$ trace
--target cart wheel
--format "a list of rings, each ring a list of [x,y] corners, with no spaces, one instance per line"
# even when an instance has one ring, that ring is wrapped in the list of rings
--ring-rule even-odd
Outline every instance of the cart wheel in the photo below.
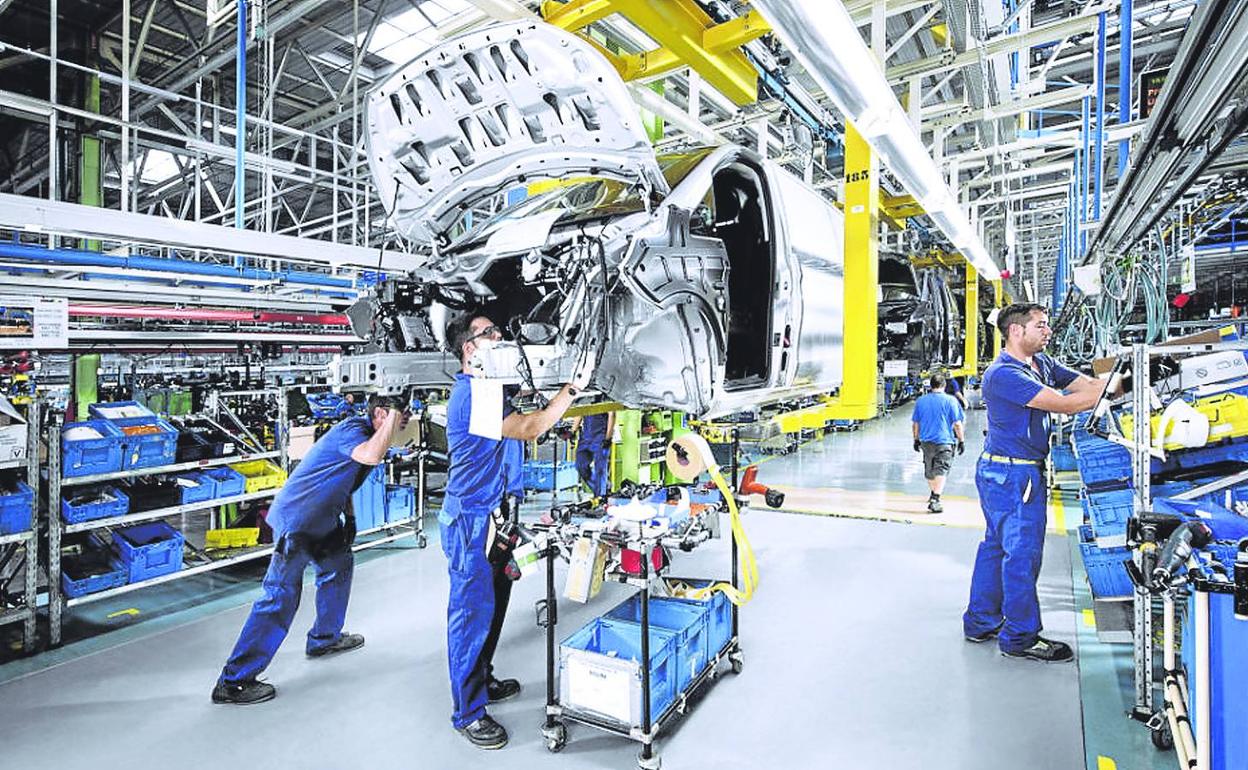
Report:
[[[427,547],[428,543],[427,537],[422,533],[417,536],[417,548],[423,549]]]
[[[645,759],[640,753],[638,756],[638,767],[642,770],[660,770],[661,766],[661,757],[657,754],[653,754],[649,759]]]
[[[1153,745],[1159,750],[1164,751],[1168,751],[1174,748],[1174,740],[1168,723],[1164,723],[1161,727],[1151,731],[1150,735]]]
[[[729,658],[732,670],[734,674],[740,674],[743,669],[743,654],[739,651],[730,653]]]
[[[547,750],[552,753],[558,753],[566,746],[567,740],[567,728],[565,724],[557,721],[553,727],[543,727],[542,730]]]

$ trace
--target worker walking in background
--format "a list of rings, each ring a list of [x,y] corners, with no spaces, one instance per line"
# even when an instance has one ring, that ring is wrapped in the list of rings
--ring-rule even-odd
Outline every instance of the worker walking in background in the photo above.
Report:
[[[490,557],[495,520],[502,517],[510,470],[515,488],[514,465],[522,456],[522,442],[534,440],[548,431],[570,406],[576,391],[571,384],[561,389],[542,410],[526,414],[514,411],[507,399],[486,380],[474,386],[470,361],[475,353],[502,340],[501,330],[485,316],[466,315],[450,320],[445,331],[445,344],[460,357],[462,371],[456,374],[447,409],[447,436],[450,464],[443,505],[438,517],[450,580],[447,627],[448,663],[453,706],[452,725],[474,745],[483,749],[501,749],[508,741],[507,731],[487,713],[486,705],[518,694],[521,685],[515,680],[497,680],[492,673],[492,657],[501,632],[502,616],[511,586],[496,598],[500,577]]]
[[[970,642],[985,642],[998,637],[999,650],[1006,656],[1048,662],[1065,662],[1074,659],[1069,645],[1041,637],[1042,623],[1036,585],[1041,568],[1047,516],[1044,464],[1049,448],[1049,413],[1073,414],[1093,408],[1105,390],[1105,383],[1075,372],[1042,353],[1051,336],[1047,313],[1041,305],[1023,303],[1008,306],[999,313],[998,324],[1003,340],[1003,351],[984,373],[982,389],[989,421],[984,450],[977,463],[976,483],[986,523],[985,536],[978,549],[972,578],[969,605],[963,617],[964,635]]]
[[[941,497],[955,452],[960,456],[964,451],[964,431],[965,411],[957,400],[946,392],[946,379],[944,375],[935,374],[930,377],[930,391],[916,401],[912,418],[913,445],[916,452],[922,452],[925,475],[929,488],[928,512],[939,513],[943,511]]]
[[[615,423],[615,412],[588,415],[580,419],[579,428],[580,432],[575,460],[579,477],[588,487],[594,497],[603,498],[609,492],[610,464],[610,453]],[[578,430],[574,420],[573,431]]]
[[[945,392],[956,399],[964,411],[969,408],[964,389],[958,378],[946,373],[946,385]]]
[[[267,668],[288,632],[300,603],[304,571],[310,562],[316,567],[316,619],[307,635],[306,655],[315,658],[356,649],[364,644],[364,636],[342,632],[353,574],[352,544],[356,531],[350,495],[385,458],[395,431],[402,429],[409,415],[398,402],[375,395],[368,402],[368,416],[351,417],[337,424],[315,443],[278,492],[266,517],[274,535],[274,551],[263,584],[264,595],[256,601],[212,693],[213,703],[244,705],[270,700],[277,694],[274,686],[256,679]]]

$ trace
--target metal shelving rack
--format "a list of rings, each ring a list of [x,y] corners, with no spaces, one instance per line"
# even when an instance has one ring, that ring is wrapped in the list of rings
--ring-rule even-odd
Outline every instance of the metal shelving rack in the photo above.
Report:
[[[51,420],[48,432],[48,569],[48,607],[50,644],[54,646],[61,643],[63,614],[67,608],[112,597],[142,588],[183,578],[266,556],[272,553],[272,546],[268,545],[247,549],[226,558],[212,559],[169,574],[69,599],[63,597],[61,590],[61,539],[67,534],[178,516],[182,517],[182,530],[186,529],[186,515],[192,512],[213,509],[223,505],[273,497],[280,488],[127,514],[122,516],[67,525],[60,516],[60,501],[63,488],[152,475],[207,468],[258,459],[278,459],[282,467],[286,467],[287,412],[285,395],[280,389],[223,393],[219,396],[276,395],[278,404],[277,450],[77,477],[62,478],[60,436],[63,418],[58,415]],[[214,397],[211,407],[218,403]]]
[[[27,450],[25,459],[0,462],[0,469],[26,468],[27,483],[34,492],[31,504],[31,527],[28,531],[0,536],[0,546],[19,544],[24,551],[23,560],[24,583],[23,590],[23,606],[6,610],[0,608],[0,626],[19,622],[23,623],[23,651],[29,654],[34,650],[36,629],[36,595],[38,575],[38,552],[39,459],[40,405],[37,400],[32,400],[27,409]]]

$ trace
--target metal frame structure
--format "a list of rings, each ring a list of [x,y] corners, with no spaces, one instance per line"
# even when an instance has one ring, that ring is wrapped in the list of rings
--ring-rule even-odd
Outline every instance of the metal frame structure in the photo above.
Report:
[[[0,470],[24,468],[28,485],[34,492],[31,507],[31,528],[27,531],[4,535],[0,535],[0,547],[16,545],[23,550],[23,606],[5,611],[0,607],[0,626],[18,622],[23,623],[23,651],[27,653],[33,652],[36,638],[36,606],[38,574],[39,511],[40,489],[39,460],[39,438],[41,430],[40,403],[33,399],[27,410],[27,452],[25,460],[0,462]]]

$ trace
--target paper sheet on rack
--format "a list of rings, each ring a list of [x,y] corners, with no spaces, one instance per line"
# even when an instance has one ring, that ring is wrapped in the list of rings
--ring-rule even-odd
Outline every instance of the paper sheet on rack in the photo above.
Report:
[[[499,441],[502,437],[501,429],[503,416],[503,383],[500,381],[476,377],[470,377],[471,407],[469,433],[473,435]]]

